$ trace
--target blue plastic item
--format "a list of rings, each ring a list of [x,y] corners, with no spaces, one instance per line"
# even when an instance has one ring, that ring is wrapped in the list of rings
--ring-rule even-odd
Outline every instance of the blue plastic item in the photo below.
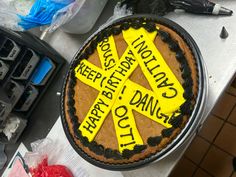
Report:
[[[21,22],[17,23],[24,28],[26,30],[36,27],[40,26],[45,25],[51,24],[53,17],[56,13],[59,10],[65,7],[71,3],[75,1],[73,0],[36,0],[31,9],[28,15],[25,16],[19,15]]]
[[[54,67],[52,63],[49,58],[45,58],[41,60],[33,75],[32,76],[31,80],[32,84],[36,85],[40,85],[44,80],[53,68]]]

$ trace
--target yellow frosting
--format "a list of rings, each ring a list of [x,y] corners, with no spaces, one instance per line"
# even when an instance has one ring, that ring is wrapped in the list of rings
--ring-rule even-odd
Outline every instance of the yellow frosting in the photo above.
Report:
[[[125,101],[125,99],[122,99],[120,96],[116,101],[112,108],[112,115],[116,133],[117,138],[119,146],[119,150],[121,153],[125,149],[133,150],[135,145],[143,145],[143,141],[136,126],[135,120],[133,115],[132,110],[129,106]]]
[[[115,42],[113,36],[111,36],[109,37],[104,39],[102,42],[98,43],[97,48],[97,49],[101,63],[102,67],[104,71],[111,71],[111,70],[116,64],[119,59],[116,48]]]
[[[167,114],[164,114],[160,106],[160,104],[155,93],[154,92],[139,85],[129,80],[127,80],[124,87],[126,88],[124,92],[122,97],[128,106],[130,108],[142,114],[156,122],[166,127],[166,128],[170,128],[172,125],[168,122],[171,117],[173,114],[177,115],[175,112]]]
[[[82,133],[82,135],[87,137],[89,141],[92,141],[96,135],[102,125],[106,117],[110,111],[122,87],[125,82],[136,68],[138,64],[135,60],[132,53],[130,53],[128,49],[126,51],[113,69],[113,71],[108,74],[107,78],[104,82],[102,89],[99,94],[93,105],[91,107],[87,115],[80,126],[79,129]]]
[[[136,30],[131,28],[123,32],[123,35],[128,45],[120,60],[118,56],[115,43],[113,36],[106,38],[98,44],[97,49],[102,67],[101,69],[83,58],[80,63],[75,69],[76,77],[81,81],[99,91],[99,94],[90,109],[79,128],[83,136],[86,136],[90,142],[94,139],[108,114],[111,110],[120,152],[126,149],[132,150],[135,145],[140,145],[144,144],[136,125],[132,110],[134,110],[142,114],[156,122],[163,125],[168,128],[172,126],[168,122],[172,115],[178,111],[179,107],[184,101],[182,94],[183,94],[183,88],[170,69],[153,43],[157,32],[148,33],[143,29]],[[153,91],[137,84],[128,79],[129,77],[139,64],[151,86]],[[177,91],[176,95],[170,98],[166,98],[172,93],[172,88]],[[161,72],[165,73],[165,77],[159,76],[160,77],[154,76]],[[152,55],[149,56],[143,52],[150,50]],[[155,57],[157,60],[152,59],[151,57]]]
[[[172,117],[172,113],[170,114],[164,114],[161,109],[156,94],[152,91],[131,81],[131,80],[127,79],[123,87],[124,91],[119,93],[118,97],[122,97],[125,101],[128,106],[134,110],[146,116],[154,121],[163,125],[168,128],[172,126],[168,123],[168,120]],[[76,72],[76,77],[81,81],[86,84],[101,92],[102,90],[102,86],[105,81],[107,78],[107,73],[106,73],[100,68],[92,64],[86,60],[82,60],[75,70]],[[89,68],[89,72],[82,72]]]
[[[167,114],[172,113],[179,109],[180,105],[182,105],[185,101],[183,96],[184,90],[182,86],[177,79],[165,61],[153,42],[151,41],[146,33],[145,29],[142,28],[138,29],[129,28],[128,30],[122,31],[125,40],[128,44],[130,48],[138,62],[151,87],[156,95],[160,103],[162,111]]]
[[[96,89],[101,90],[103,81],[106,79],[106,75],[105,71],[104,71],[96,66],[92,64],[85,59],[84,59],[82,60],[81,60],[79,65],[75,68],[75,74],[78,79],[84,83]]]

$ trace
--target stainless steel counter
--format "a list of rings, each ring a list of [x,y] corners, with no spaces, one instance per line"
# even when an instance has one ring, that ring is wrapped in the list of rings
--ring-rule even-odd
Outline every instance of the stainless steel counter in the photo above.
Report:
[[[236,72],[236,16],[226,17],[210,16],[189,14],[182,12],[174,13],[174,12],[167,15],[166,17],[176,22],[188,31],[197,43],[199,47],[208,70],[209,86],[209,95],[207,100],[206,109],[203,115],[204,120],[206,119],[223,92],[232,79]],[[83,35],[75,35],[67,34],[60,30],[56,31],[45,40],[49,43],[64,57],[70,62],[76,52],[87,38],[91,34],[112,15],[113,8],[117,1],[109,1],[98,21],[92,31]],[[168,176],[168,175],[179,160],[190,141],[190,139],[174,153],[159,162],[140,169],[128,172],[123,172],[124,176],[130,177],[153,176]],[[236,13],[236,2],[232,0],[226,1],[219,1],[219,3],[231,9]],[[222,26],[225,26],[230,36],[224,40],[219,37]]]

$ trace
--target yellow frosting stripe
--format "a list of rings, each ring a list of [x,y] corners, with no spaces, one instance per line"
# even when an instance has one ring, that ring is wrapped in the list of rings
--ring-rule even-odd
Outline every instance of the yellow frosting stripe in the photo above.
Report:
[[[108,71],[109,71],[113,68],[114,68],[116,64],[119,59],[116,48],[115,42],[113,36],[111,35],[110,37],[106,38],[105,38],[97,45],[97,49],[101,63],[103,70]]]
[[[117,64],[113,69],[114,69],[108,76],[102,88],[102,90],[99,94],[94,103],[91,107],[88,113],[83,121],[80,126],[79,129],[82,133],[82,135],[87,137],[90,142],[93,140],[111,109],[122,87],[125,82],[135,69],[136,68],[138,64],[135,60],[132,53],[127,50],[125,51],[128,51],[124,53],[121,58]]]
[[[171,117],[174,114],[163,114],[158,100],[154,92],[139,85],[129,80],[127,80],[124,86],[125,90],[123,91],[122,96],[123,102],[125,102],[127,106],[133,110],[134,110],[160,124],[168,128],[172,127],[172,125],[168,122]]]
[[[83,59],[75,69],[75,74],[78,79],[84,83],[98,90],[101,90],[102,85],[105,79],[106,79],[106,75],[104,71],[100,68],[87,61],[86,59]]]
[[[122,153],[124,149],[126,149],[133,150],[135,145],[143,145],[143,141],[136,126],[135,120],[133,115],[132,111],[126,103],[122,101],[116,101],[112,108],[112,115],[116,133],[117,138],[119,146],[119,151]]]
[[[127,30],[123,31],[123,35],[125,39],[137,60],[145,76],[149,82],[159,101],[161,106],[162,111],[167,114],[172,113],[179,109],[180,105],[181,105],[186,101],[183,97],[184,90],[182,86],[177,79],[165,61],[153,42],[149,38],[146,33],[146,32],[143,28],[137,29],[130,28]]]
[[[124,102],[129,104],[128,106],[132,108],[134,110],[146,116],[154,121],[163,125],[168,128],[172,126],[167,122],[171,116],[172,115],[167,115],[163,116],[163,114],[158,103],[158,100],[156,96],[153,91],[147,89],[127,79],[124,86],[122,87],[122,91],[125,88],[124,92],[120,92],[118,97],[122,97],[125,101]],[[88,85],[99,91],[102,91],[102,86],[104,82],[105,82],[107,77],[103,70],[87,61],[88,60],[82,60],[76,69],[75,68],[77,78]]]
[[[151,41],[154,41],[157,34],[157,31],[154,31],[150,33],[146,31],[145,32]]]
[[[103,69],[100,68],[94,65],[85,59],[83,59],[75,69],[75,74],[78,79],[84,83],[100,91],[102,86],[103,81],[104,82],[109,72],[113,71],[112,68],[115,66],[119,59],[118,58],[117,51],[116,49],[114,40],[112,36],[108,37],[110,38],[106,38],[101,42],[99,43],[97,48]],[[152,41],[154,40],[157,34],[156,30],[155,32],[150,33],[146,33]],[[108,67],[107,68],[106,60],[107,62],[109,58],[110,63],[113,63],[114,60],[115,62],[112,66]],[[126,51],[123,53],[126,53],[130,51],[129,47],[127,47]],[[133,61],[136,62],[138,61]]]

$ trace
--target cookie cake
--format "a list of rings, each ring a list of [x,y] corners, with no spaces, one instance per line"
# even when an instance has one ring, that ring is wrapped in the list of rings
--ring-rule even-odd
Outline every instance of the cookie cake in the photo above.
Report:
[[[103,168],[114,170],[135,168],[152,161],[156,160],[170,151],[186,132],[192,119],[194,119],[193,112],[196,108],[197,100],[199,96],[199,67],[198,56],[194,47],[189,42],[186,36],[176,28],[176,24],[162,18],[156,18],[137,16],[122,19],[108,26],[91,36],[76,55],[71,65],[65,81],[62,97],[62,120],[64,129],[69,140],[76,151],[84,158],[93,164]]]

